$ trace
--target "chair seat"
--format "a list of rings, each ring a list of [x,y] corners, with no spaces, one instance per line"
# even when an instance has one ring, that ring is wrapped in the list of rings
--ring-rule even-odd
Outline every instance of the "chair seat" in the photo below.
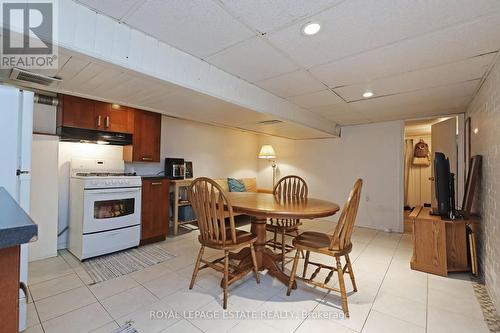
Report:
[[[326,234],[318,232],[314,232],[310,231],[311,232],[306,232],[302,233],[293,239],[293,246],[301,246],[314,249],[321,249],[328,250],[331,241],[330,237]]]
[[[202,240],[201,235],[198,238],[200,243],[208,247],[219,249],[228,249],[238,247],[252,243],[257,240],[257,236],[251,233],[242,230],[236,229],[236,243],[232,243],[230,233],[231,235],[231,231],[230,228],[226,229],[226,237],[228,240],[224,246],[222,242],[218,242],[206,240]]]
[[[292,242],[293,246],[300,248],[305,248],[313,251],[315,250],[324,253],[329,253],[335,255],[341,255],[345,253],[349,253],[352,248],[352,243],[348,246],[341,250],[337,244],[334,244],[333,248],[329,248],[330,246],[331,239],[329,235],[324,233],[309,231],[311,232],[305,232],[294,238]]]
[[[272,231],[279,230],[277,231],[285,230],[286,232],[295,230],[300,226],[303,224],[299,221],[295,222],[294,224],[288,225],[280,225],[280,222],[278,221],[274,221],[270,223],[267,223],[266,226],[266,230],[268,231]]]

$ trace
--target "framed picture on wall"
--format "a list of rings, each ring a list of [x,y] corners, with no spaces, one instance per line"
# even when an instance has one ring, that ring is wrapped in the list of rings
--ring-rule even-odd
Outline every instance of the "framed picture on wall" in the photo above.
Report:
[[[467,117],[465,121],[465,136],[464,145],[465,143],[464,152],[464,159],[466,171],[469,170],[470,163],[471,157],[471,118]]]

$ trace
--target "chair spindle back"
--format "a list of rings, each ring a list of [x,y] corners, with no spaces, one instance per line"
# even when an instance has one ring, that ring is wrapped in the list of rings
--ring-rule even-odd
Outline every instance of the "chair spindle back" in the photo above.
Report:
[[[195,179],[189,187],[190,199],[192,206],[196,214],[201,240],[219,244],[224,246],[236,243],[236,231],[234,219],[233,209],[222,187],[210,178],[201,177]],[[227,216],[229,219],[229,228],[227,228],[225,220]]]
[[[355,183],[351,191],[348,199],[343,209],[337,225],[334,232],[330,245],[330,250],[338,247],[341,251],[351,245],[351,238],[356,218],[359,205],[361,192],[363,181],[362,179],[358,179]]]
[[[274,187],[273,194],[281,198],[307,198],[308,194],[308,187],[304,179],[298,176],[293,175],[289,175],[280,179]]]

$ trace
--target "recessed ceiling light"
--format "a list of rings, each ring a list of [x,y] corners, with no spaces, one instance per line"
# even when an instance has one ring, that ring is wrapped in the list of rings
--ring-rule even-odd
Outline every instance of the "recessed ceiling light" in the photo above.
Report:
[[[321,27],[319,23],[315,22],[309,22],[302,27],[302,32],[303,34],[308,36],[317,34],[320,31]]]
[[[371,91],[368,90],[364,92],[362,96],[365,98],[369,98],[374,96],[374,93]]]

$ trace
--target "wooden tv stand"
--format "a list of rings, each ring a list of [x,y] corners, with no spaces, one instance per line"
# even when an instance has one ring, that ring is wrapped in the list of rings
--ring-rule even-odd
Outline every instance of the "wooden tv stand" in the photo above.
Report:
[[[431,209],[429,208],[416,207],[409,216],[413,226],[413,255],[410,264],[412,269],[442,276],[447,276],[449,272],[456,272],[469,271],[470,267],[468,259],[468,250],[466,225],[474,225],[479,222],[477,218],[450,220],[444,220],[438,216],[430,215]]]

